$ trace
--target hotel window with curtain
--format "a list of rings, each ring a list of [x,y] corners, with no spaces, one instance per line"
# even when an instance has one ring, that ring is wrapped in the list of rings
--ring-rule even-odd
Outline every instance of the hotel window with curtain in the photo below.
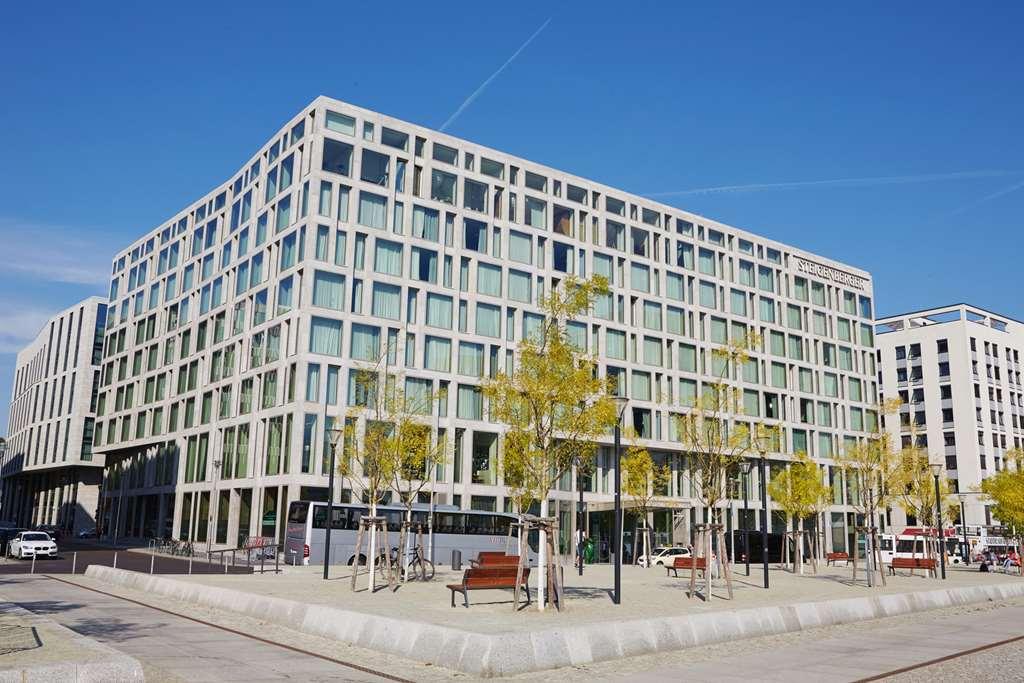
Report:
[[[626,356],[626,336],[625,332],[611,329],[606,329],[605,338],[605,355],[609,358],[620,360],[625,360]]]
[[[426,302],[427,308],[427,316],[426,325],[446,329],[452,329],[453,301],[451,297],[433,293],[428,293]]]
[[[643,343],[643,358],[645,364],[659,367],[663,366],[662,355],[663,348],[661,339],[652,337],[645,337]]]
[[[483,397],[480,388],[476,386],[459,384],[457,398],[457,416],[461,419],[483,420]]]
[[[380,352],[380,328],[359,324],[353,324],[351,327],[351,341],[350,354],[351,358],[358,360],[373,361],[379,360]]]
[[[476,308],[476,319],[475,332],[479,335],[500,338],[500,316],[501,310],[499,306],[477,303]]]
[[[413,210],[413,236],[415,237],[437,242],[439,239],[439,212],[436,210],[414,205]]]
[[[497,297],[501,297],[501,267],[488,264],[479,263],[477,269],[477,293]]]
[[[526,234],[515,231],[509,232],[509,248],[508,255],[509,259],[521,263],[532,265],[532,242],[530,237]]]
[[[411,262],[411,276],[416,280],[433,283],[437,283],[437,272],[438,256],[436,251],[425,249],[418,247],[412,247]]]
[[[532,301],[531,292],[532,279],[530,274],[525,272],[514,270],[509,270],[508,277],[508,289],[507,294],[509,299],[525,303],[529,303]]]
[[[478,344],[461,341],[459,342],[458,365],[458,373],[462,375],[477,377],[482,377],[484,372],[484,348],[482,344]]]
[[[525,216],[525,224],[542,230],[546,230],[546,214],[547,204],[543,201],[526,195],[525,200],[526,215]]]
[[[402,261],[403,249],[400,243],[377,239],[375,244],[374,267],[376,272],[400,277],[402,274]]]
[[[359,197],[358,218],[358,223],[364,226],[384,230],[386,227],[386,223],[387,201],[386,197],[379,196],[362,190]]]
[[[313,292],[313,305],[319,307],[342,311],[345,298],[345,276],[338,274],[319,270],[314,273]]]
[[[400,320],[400,309],[401,287],[383,283],[374,283],[372,295],[372,313],[375,317],[379,317],[394,320]]]
[[[644,327],[651,330],[662,331],[662,306],[656,302],[645,301],[643,305]]]
[[[342,325],[341,321],[313,316],[311,320],[309,352],[314,353],[340,357],[341,353]]]
[[[426,369],[440,372],[450,372],[451,366],[450,362],[451,358],[451,341],[447,339],[437,337],[427,336],[425,340],[424,353],[424,366]]]
[[[633,263],[631,266],[631,288],[636,291],[646,292],[650,292],[650,272],[648,267],[640,264]]]

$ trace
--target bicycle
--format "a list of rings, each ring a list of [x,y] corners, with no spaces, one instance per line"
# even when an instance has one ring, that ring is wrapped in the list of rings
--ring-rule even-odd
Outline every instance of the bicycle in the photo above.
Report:
[[[420,580],[428,581],[434,578],[435,570],[433,563],[425,557],[422,546],[416,545],[411,551],[411,557],[407,565],[403,561],[397,547],[392,547],[389,560],[393,571],[404,580]]]

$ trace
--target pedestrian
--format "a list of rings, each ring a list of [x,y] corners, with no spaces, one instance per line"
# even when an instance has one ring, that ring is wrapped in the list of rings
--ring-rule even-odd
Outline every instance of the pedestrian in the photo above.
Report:
[[[584,560],[584,548],[587,538],[586,531],[581,528],[577,528],[575,535],[575,540],[577,551],[576,566],[577,568],[582,567]]]

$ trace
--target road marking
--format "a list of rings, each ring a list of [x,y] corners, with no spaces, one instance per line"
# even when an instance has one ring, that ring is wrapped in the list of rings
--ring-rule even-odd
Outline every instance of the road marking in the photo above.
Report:
[[[400,683],[413,683],[413,681],[356,664],[267,639],[227,627],[135,600],[46,574],[39,574],[41,576],[82,589],[128,602],[170,615],[174,616],[260,642],[301,654],[327,661],[365,673]]]
[[[1013,643],[1019,641],[1024,640],[1024,635],[1014,637],[965,650],[959,652],[883,673],[853,681],[853,683],[865,683],[882,680],[886,678],[955,659],[990,649]]]

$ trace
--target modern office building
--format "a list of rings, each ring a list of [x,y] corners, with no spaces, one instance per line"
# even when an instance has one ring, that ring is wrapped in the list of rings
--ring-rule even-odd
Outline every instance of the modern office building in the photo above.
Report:
[[[31,343],[17,355],[9,417],[8,437],[5,450],[0,458],[1,518],[23,526],[54,525],[68,532],[95,527],[104,459],[92,452],[93,433],[100,380],[100,364],[107,307],[105,299],[93,297],[74,305],[50,319]]]
[[[751,330],[763,336],[763,346],[732,382],[741,387],[746,420],[780,424],[785,436],[771,457],[778,468],[792,451],[806,451],[826,466],[845,444],[869,434],[877,420],[871,277],[867,272],[583,178],[322,96],[289,121],[226,182],[130,244],[114,258],[94,449],[107,456],[104,518],[124,535],[166,532],[219,546],[236,544],[247,535],[280,536],[289,500],[326,498],[325,429],[367,399],[354,377],[385,355],[389,382],[399,382],[408,396],[442,395],[429,419],[454,442],[454,458],[437,474],[436,500],[469,509],[508,509],[500,474],[501,427],[491,422],[479,387],[484,377],[514,368],[516,344],[540,324],[538,299],[569,276],[605,275],[613,288],[588,317],[572,323],[569,331],[630,399],[626,420],[674,474],[655,517],[658,541],[683,540],[697,514],[687,460],[680,454],[673,421],[715,375],[710,349]],[[614,455],[606,445],[585,485],[591,537],[610,538]],[[573,523],[575,477],[568,476],[552,497],[566,537]],[[833,545],[844,548],[852,518],[840,495],[830,520]],[[757,484],[750,481],[750,500],[757,504]]]
[[[982,497],[974,493],[984,478],[1006,466],[1005,457],[1008,450],[1020,447],[1024,431],[1024,386],[1022,382],[1020,358],[1024,345],[1024,323],[965,303],[891,316],[878,320],[876,329],[882,393],[887,398],[899,396],[903,402],[898,419],[887,420],[887,430],[906,445],[914,435],[935,461],[942,460],[955,490],[965,493],[966,520],[971,526],[994,523]]]

